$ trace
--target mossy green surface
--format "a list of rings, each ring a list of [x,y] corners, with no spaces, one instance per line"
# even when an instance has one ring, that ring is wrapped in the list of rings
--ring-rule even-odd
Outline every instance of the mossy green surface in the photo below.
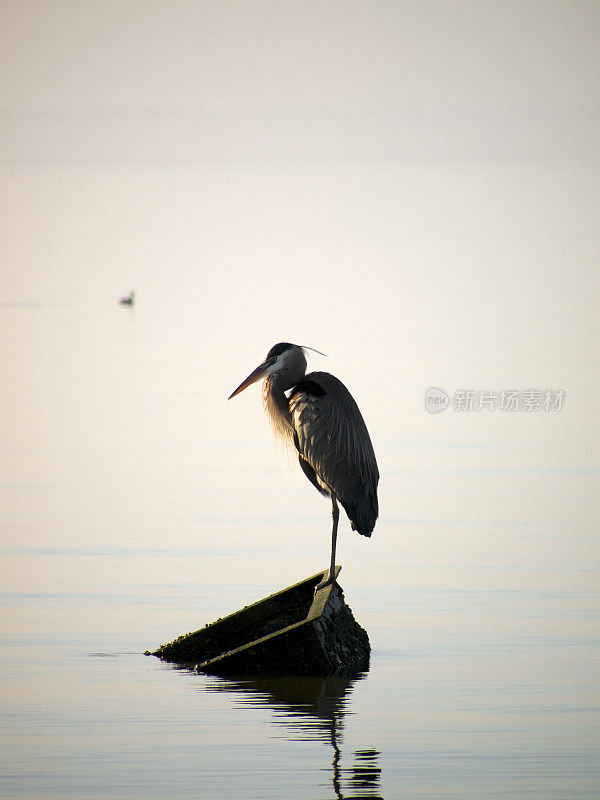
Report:
[[[362,671],[368,667],[369,645],[367,633],[357,624],[345,603],[341,589],[336,583],[314,591],[324,574],[319,573],[298,583],[160,647],[151,654],[163,660],[201,671],[223,675],[263,674],[280,675],[327,675],[337,673]]]

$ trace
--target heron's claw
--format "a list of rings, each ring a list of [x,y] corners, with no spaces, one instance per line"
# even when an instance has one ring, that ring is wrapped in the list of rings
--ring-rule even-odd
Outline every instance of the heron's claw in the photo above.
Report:
[[[335,577],[331,575],[329,571],[327,573],[327,577],[325,578],[315,586],[314,593],[315,597],[318,591],[328,586],[336,583]]]

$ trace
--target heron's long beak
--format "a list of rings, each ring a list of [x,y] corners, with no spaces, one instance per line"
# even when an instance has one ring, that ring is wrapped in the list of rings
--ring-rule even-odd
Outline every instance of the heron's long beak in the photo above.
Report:
[[[272,365],[267,361],[257,367],[231,394],[228,399],[230,399],[240,393],[249,386],[264,377],[269,366]]]

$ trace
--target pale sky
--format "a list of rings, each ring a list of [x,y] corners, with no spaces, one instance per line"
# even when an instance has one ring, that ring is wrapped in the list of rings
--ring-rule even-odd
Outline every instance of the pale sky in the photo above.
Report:
[[[199,161],[365,159],[450,157],[587,158],[600,156],[600,4],[594,0],[562,0],[393,2],[244,0],[198,1],[130,0],[76,1],[4,0],[0,30],[1,162],[6,170],[19,165],[66,163],[93,165]]]
[[[248,347],[240,372],[278,340],[296,341],[352,359],[360,347],[399,367],[385,371],[392,389],[412,372],[421,413],[422,382],[451,382],[463,374],[493,387],[499,381],[541,382],[558,389],[586,384],[580,395],[595,410],[599,230],[597,204],[600,164],[600,2],[554,0],[427,2],[342,2],[106,0],[5,1],[0,30],[2,121],[0,128],[0,196],[5,205],[0,234],[3,245],[0,303],[104,302],[111,307],[131,288],[138,292],[137,314],[171,314],[164,330],[177,354],[182,336],[216,357]]]

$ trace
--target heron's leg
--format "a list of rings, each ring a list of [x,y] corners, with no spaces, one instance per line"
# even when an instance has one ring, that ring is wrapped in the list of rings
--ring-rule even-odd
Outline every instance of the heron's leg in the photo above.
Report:
[[[335,579],[335,561],[338,523],[339,519],[339,509],[336,496],[332,492],[331,496],[332,502],[332,518],[333,522],[332,529],[332,534],[331,557],[330,568],[328,578],[328,582],[332,583]]]
[[[332,492],[331,496],[332,502],[332,521],[333,519],[332,532],[331,557],[329,572],[315,588],[315,593],[320,589],[335,582],[335,559],[337,536],[337,532],[339,517],[339,509],[336,496]]]

